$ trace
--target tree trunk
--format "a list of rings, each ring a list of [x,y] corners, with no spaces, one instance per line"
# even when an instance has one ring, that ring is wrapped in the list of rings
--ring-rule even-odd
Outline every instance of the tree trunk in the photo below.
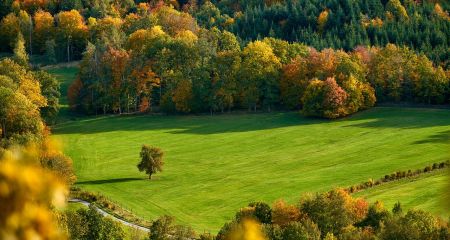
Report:
[[[30,56],[34,55],[33,54],[32,45],[32,31],[33,25],[32,25],[33,23],[31,19],[31,16],[30,18],[30,25],[29,36],[29,40]]]
[[[121,102],[121,98],[120,96],[118,100],[119,104],[119,110],[118,108],[119,112],[119,116],[120,115],[122,114],[122,110],[121,106],[122,108]]]
[[[6,124],[5,122],[7,121],[3,120],[2,121],[1,125],[2,133],[2,139],[5,139],[6,137]]]
[[[149,174],[149,180],[153,179],[152,178],[152,174]]]
[[[127,113],[130,113],[130,96],[128,92],[127,95]]]
[[[70,62],[70,38],[68,38],[67,43],[67,61]]]
[[[160,83],[159,94],[159,105],[161,109],[162,97],[162,79],[160,79]]]

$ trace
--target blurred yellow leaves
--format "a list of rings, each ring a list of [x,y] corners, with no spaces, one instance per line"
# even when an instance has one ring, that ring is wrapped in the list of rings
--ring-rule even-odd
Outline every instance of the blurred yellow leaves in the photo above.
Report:
[[[51,209],[64,207],[66,201],[67,187],[52,174],[44,170],[37,164],[32,164],[35,162],[39,152],[36,147],[29,147],[21,150],[18,148],[7,151],[0,163],[0,239],[28,240],[29,239],[65,239],[64,234],[59,230]]]
[[[266,239],[262,231],[261,226],[257,221],[251,219],[247,219],[243,221],[230,233],[226,239],[229,240],[264,240]]]

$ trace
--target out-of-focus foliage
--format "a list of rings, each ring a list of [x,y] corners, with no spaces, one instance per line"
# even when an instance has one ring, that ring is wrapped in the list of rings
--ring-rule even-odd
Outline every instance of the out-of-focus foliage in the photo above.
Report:
[[[64,184],[50,172],[44,170],[37,165],[33,164],[38,156],[36,149],[30,148],[25,151],[11,150],[3,154],[3,158],[0,162],[0,239],[17,239],[21,240],[42,239],[65,239],[64,233],[60,229],[52,211],[53,206],[59,208],[64,207],[67,190]]]
[[[342,239],[346,240],[363,239],[378,239],[382,240],[397,239],[446,239],[450,236],[449,223],[439,218],[420,210],[413,210],[403,213],[400,203],[396,203],[392,212],[385,209],[380,201],[370,205],[363,199],[353,198],[346,190],[336,189],[329,192],[303,195],[298,205],[291,205],[281,200],[277,200],[273,205],[271,211],[272,219],[271,223],[266,223],[261,226],[257,225],[254,229],[262,232],[261,236],[271,240],[323,239],[330,240]],[[242,208],[236,215],[235,219],[225,224],[219,232],[216,239],[252,239],[250,238],[242,238],[246,222],[250,219],[257,221],[255,206],[250,203],[249,207]],[[239,235],[232,235],[238,231]]]

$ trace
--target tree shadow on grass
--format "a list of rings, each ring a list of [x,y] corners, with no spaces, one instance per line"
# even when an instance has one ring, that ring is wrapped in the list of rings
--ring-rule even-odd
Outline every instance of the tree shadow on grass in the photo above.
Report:
[[[449,144],[450,142],[450,130],[446,131],[440,132],[439,133],[432,135],[429,137],[425,139],[414,142],[414,144],[418,144],[435,143],[440,143]]]
[[[411,129],[433,127],[448,126],[450,130],[450,111],[441,109],[421,108],[401,108],[384,107],[380,108],[376,108],[355,114],[354,116],[346,120],[350,123],[342,127],[379,128],[388,128]]]
[[[104,184],[119,183],[136,181],[140,181],[144,179],[142,178],[115,178],[117,179],[112,179],[96,180],[84,181],[78,182],[75,184],[84,185],[99,185]]]
[[[202,135],[223,133],[242,132],[246,132],[287,127],[291,126],[306,125],[330,122],[329,120],[306,118],[297,112],[275,112],[273,113],[249,114],[228,114],[212,116],[196,116],[192,115],[186,116],[157,116],[153,115],[143,116],[101,117],[58,125],[53,128],[55,134],[91,134],[107,132],[124,131],[128,131],[167,130],[167,133],[174,134],[198,134]]]
[[[211,116],[207,115],[170,116],[156,115],[102,117],[94,118],[57,125],[53,129],[55,134],[90,134],[123,131],[130,131],[166,130],[166,133],[175,134],[197,134],[202,135],[226,133],[247,132],[274,129],[295,126],[301,126],[319,124],[326,124],[338,122],[345,127],[380,128],[421,128],[439,126],[450,126],[450,111],[440,109],[398,108],[386,107],[378,108],[378,107],[358,113],[346,118],[335,120],[331,120],[303,117],[299,112],[280,112],[249,114],[227,114]]]

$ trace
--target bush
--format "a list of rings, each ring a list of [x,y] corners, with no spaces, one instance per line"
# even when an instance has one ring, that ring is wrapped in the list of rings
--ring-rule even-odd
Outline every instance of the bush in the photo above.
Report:
[[[103,217],[92,205],[89,209],[80,208],[75,212],[70,212],[70,211],[66,213],[67,225],[69,233],[71,239],[88,240],[92,239],[105,240],[120,240],[124,238],[124,233],[119,223],[115,222],[111,219]]]
[[[381,233],[381,238],[384,239],[448,239],[448,233],[441,231],[441,227],[438,220],[432,215],[421,210],[409,210],[407,214],[404,216],[389,218],[384,225],[385,225]]]
[[[302,100],[304,104],[303,107],[303,113],[308,116],[312,116],[330,118],[336,118],[341,117],[347,115],[346,106],[345,106],[347,99],[348,95],[336,82],[334,78],[328,78],[326,81],[314,80],[308,86]]]
[[[272,211],[269,205],[263,202],[253,202],[249,204],[249,207],[254,207],[254,217],[261,223],[265,224],[269,224],[271,223],[272,215]]]
[[[285,226],[283,230],[282,231],[282,239],[285,240],[320,240],[321,233],[318,227],[315,223],[310,220],[303,220],[305,221],[297,222],[292,222]]]

